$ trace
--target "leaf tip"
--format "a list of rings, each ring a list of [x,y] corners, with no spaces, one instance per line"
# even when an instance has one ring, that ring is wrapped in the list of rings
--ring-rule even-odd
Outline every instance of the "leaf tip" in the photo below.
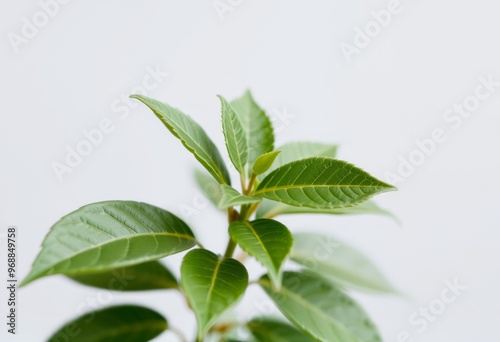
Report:
[[[29,284],[38,278],[39,277],[33,276],[32,272],[31,271],[21,282],[19,285],[19,288],[22,288]]]
[[[216,95],[219,99],[221,103],[222,109],[223,110],[228,107],[231,107],[230,104],[222,95],[218,94],[219,95]]]
[[[395,186],[379,179],[377,177],[377,181],[378,181],[380,186],[383,188],[382,192],[387,192],[398,191],[398,188]]]
[[[128,96],[130,97],[129,98],[137,100],[145,104],[149,107],[150,106],[146,103],[149,101],[156,101],[144,95],[138,94],[132,94]]]
[[[386,183],[389,187],[391,192],[392,191],[397,191],[399,190],[398,187],[395,186],[391,184]]]

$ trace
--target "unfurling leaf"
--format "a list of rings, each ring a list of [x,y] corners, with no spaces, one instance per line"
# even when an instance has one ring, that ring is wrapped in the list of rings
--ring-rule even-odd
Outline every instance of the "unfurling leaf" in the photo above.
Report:
[[[254,164],[253,168],[253,172],[255,175],[259,175],[265,173],[273,164],[276,158],[281,152],[280,150],[277,151],[269,152],[262,155],[258,157]]]

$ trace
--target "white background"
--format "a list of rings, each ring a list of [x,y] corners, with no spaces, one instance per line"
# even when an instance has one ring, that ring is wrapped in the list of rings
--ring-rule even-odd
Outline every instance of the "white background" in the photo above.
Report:
[[[494,92],[457,130],[443,120],[443,112],[473,94],[481,76],[500,80],[499,5],[491,0],[459,1],[401,0],[402,11],[392,18],[392,22],[348,63],[340,48],[342,42],[352,44],[357,26],[362,28],[373,19],[369,11],[386,9],[389,1],[243,1],[220,19],[210,1],[71,1],[16,53],[8,40],[9,32],[20,34],[24,17],[30,18],[41,9],[36,1],[4,1],[0,17],[1,50],[0,197],[0,228],[3,234],[10,224],[19,228],[19,278],[25,277],[47,231],[61,216],[89,202],[113,199],[126,199],[149,202],[181,215],[181,206],[192,206],[198,192],[191,177],[197,163],[151,113],[137,105],[124,120],[110,108],[112,103],[142,83],[149,67],[169,71],[169,76],[148,94],[182,109],[201,123],[223,152],[217,93],[233,99],[250,86],[258,102],[271,114],[285,111],[294,118],[278,124],[277,145],[294,139],[341,143],[340,158],[353,162],[382,179],[398,168],[400,156],[407,159],[416,148],[415,139],[427,139],[435,128],[443,128],[448,138],[398,187],[401,191],[380,196],[377,202],[397,214],[403,225],[381,216],[288,218],[284,221],[294,231],[327,231],[355,246],[372,258],[406,297],[382,297],[355,294],[379,326],[386,341],[396,341],[397,334],[407,330],[416,341],[440,342],[498,341],[500,275],[498,271],[500,228],[498,212],[500,127],[500,91]],[[98,291],[75,284],[60,276],[44,278],[19,291],[19,334],[7,341],[42,341],[66,321],[89,309],[93,299],[104,301]],[[195,322],[177,293],[114,294],[111,303],[132,302],[151,306],[167,316],[171,324],[192,334]],[[60,183],[50,164],[65,161],[67,145],[74,148],[84,137],[81,131],[95,129],[103,118],[110,118],[116,128]],[[187,219],[204,244],[222,253],[225,243],[224,217],[208,205]],[[456,278],[468,288],[421,332],[407,322],[411,314],[439,298],[445,282]],[[256,288],[242,302],[244,318],[255,312],[255,303],[266,297]],[[181,254],[166,261],[177,273]],[[5,292],[1,292],[1,317],[6,316]],[[158,341],[177,341],[173,335],[164,334]],[[5,265],[2,261],[0,280],[5,278]],[[5,243],[2,239],[1,252],[5,256]]]

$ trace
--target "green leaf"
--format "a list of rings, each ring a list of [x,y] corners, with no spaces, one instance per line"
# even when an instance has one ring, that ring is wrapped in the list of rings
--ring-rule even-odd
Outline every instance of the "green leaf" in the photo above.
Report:
[[[167,211],[144,203],[128,201],[107,201],[87,205],[65,216],[53,226],[42,244],[42,249],[35,261],[31,271],[21,284],[25,285],[38,278],[54,274],[63,274],[70,275],[105,271],[128,266],[154,260],[189,249],[195,245],[196,241],[190,228],[180,219]]]
[[[281,269],[282,265],[290,253],[293,243],[293,238],[287,227],[277,221],[266,219],[260,219],[249,222],[247,221],[235,221],[230,224],[229,231],[231,238],[240,245],[242,249],[257,259],[269,272],[272,282],[274,288],[278,290],[281,286],[281,280],[282,274]]]
[[[240,119],[230,104],[221,96],[220,97],[222,108],[222,117],[223,131],[225,138],[226,145],[231,161],[240,174],[244,173],[244,169],[248,159],[248,147],[247,145],[248,139],[242,125]]]
[[[305,273],[293,272],[284,272],[283,286],[280,292],[274,292],[268,277],[264,276],[260,279],[259,284],[276,304],[283,314],[294,324],[315,340],[323,342],[382,342],[381,338],[376,328],[362,308],[346,295],[329,282],[320,277]]]
[[[255,338],[257,342],[313,342],[314,340],[301,331],[290,325],[274,318],[266,317],[258,317],[247,323],[247,327]]]
[[[240,119],[247,139],[248,156],[247,160],[247,164],[245,168],[245,173],[248,178],[251,176],[251,169],[256,159],[261,155],[265,153],[270,152],[274,149],[274,135],[272,125],[270,120],[262,108],[260,108],[251,95],[250,91],[246,91],[244,95],[239,98],[232,101],[231,105]]]
[[[338,146],[336,145],[322,143],[310,142],[291,142],[284,145],[277,149],[282,151],[276,159],[271,169],[262,176],[264,176],[273,170],[279,167],[297,160],[313,157],[328,157],[333,158],[337,155]]]
[[[120,268],[104,272],[68,276],[72,279],[84,285],[101,288],[109,290],[124,291],[137,291],[178,288],[178,284],[175,277],[164,265],[157,261],[152,261],[146,263]]]
[[[198,340],[201,340],[206,333],[222,314],[228,310],[240,300],[246,289],[248,284],[248,274],[246,269],[239,261],[229,258],[222,258],[207,250],[201,249],[195,249],[186,254],[181,265],[181,285],[185,293],[196,316],[198,324]]]
[[[220,184],[214,180],[215,179],[203,171],[197,170],[195,172],[195,179],[198,186],[202,191],[204,195],[208,198],[213,205],[217,207],[223,195],[222,189]]]
[[[396,189],[395,188],[375,178],[364,171],[344,161],[322,157],[314,157],[293,162],[280,167],[269,174],[258,186],[255,195],[264,197],[273,200],[295,206],[303,206],[317,208],[334,208],[350,206],[363,202],[376,194]]]
[[[168,324],[165,318],[153,310],[144,307],[131,305],[120,305],[88,313],[73,321],[68,323],[64,326],[49,339],[49,342],[58,342],[62,341],[81,342],[144,342],[149,341],[168,329]]]
[[[253,172],[255,175],[259,175],[264,173],[265,172],[272,166],[274,162],[277,157],[281,152],[280,150],[277,151],[269,152],[262,155],[258,157],[254,164],[253,168]]]
[[[268,200],[264,200],[260,206],[256,214],[257,218],[271,218],[285,214],[317,214],[340,215],[347,215],[370,214],[382,215],[397,219],[393,214],[388,211],[377,206],[374,202],[369,200],[351,207],[327,209],[303,207],[297,207]]]
[[[225,209],[232,206],[260,202],[263,198],[252,196],[241,195],[237,190],[226,184],[219,184],[213,180],[213,178],[201,172],[196,172],[195,177],[199,187],[201,188],[203,192],[214,205],[219,209]]]
[[[292,250],[291,259],[300,264],[306,267],[311,271],[332,281],[342,286],[362,290],[373,292],[395,293],[394,289],[373,263],[366,257],[351,247],[329,236],[322,235],[311,233],[301,233],[293,235],[296,242]]]
[[[229,207],[242,205],[252,203],[260,202],[262,199],[259,197],[242,195],[235,189],[228,185],[221,185],[222,194],[222,198],[220,200],[218,204],[218,209],[224,209]]]
[[[139,100],[151,109],[170,131],[173,135],[180,139],[183,144],[208,171],[220,184],[230,184],[230,178],[229,173],[219,152],[215,145],[205,132],[202,127],[191,118],[177,109],[159,101],[140,95],[131,95],[130,97]]]

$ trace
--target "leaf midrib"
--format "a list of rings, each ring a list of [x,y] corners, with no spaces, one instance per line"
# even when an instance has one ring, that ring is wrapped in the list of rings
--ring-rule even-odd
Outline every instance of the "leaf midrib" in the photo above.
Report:
[[[213,291],[215,287],[216,280],[221,266],[223,261],[219,258],[218,257],[216,266],[215,266],[211,280],[211,282],[208,293],[207,292],[206,303],[206,307],[205,307],[207,312],[210,312],[210,303]]]
[[[326,313],[314,305],[310,302],[306,300],[301,296],[293,292],[288,290],[287,288],[283,286],[280,291],[280,293],[284,293],[294,300],[300,304],[309,308],[316,313],[325,318],[333,324],[339,326],[344,329],[352,335],[359,341],[359,338],[352,333],[345,325],[332,318]],[[262,279],[258,282],[265,286],[272,291],[272,287],[270,282]]]
[[[184,139],[177,133],[179,139],[184,142],[187,148],[198,157],[205,163],[219,176],[220,180],[223,180],[226,184],[225,177],[215,161],[211,157],[211,156],[197,141],[190,137],[190,134],[179,126],[172,122],[166,122],[168,126],[174,127],[175,126],[183,133],[187,136],[189,140],[192,144],[188,146],[188,142],[185,137]],[[193,119],[186,115],[187,120],[189,124],[196,125]],[[170,121],[172,121],[160,113],[156,113]],[[198,149],[193,148],[192,145],[197,148]],[[198,152],[201,150],[203,153]]]
[[[242,140],[244,141],[245,145],[248,145],[247,140],[246,133],[244,139],[238,139],[236,135],[236,131],[235,129],[236,125],[234,124],[234,120],[239,120],[239,119],[234,112],[232,108],[228,108],[233,112],[229,114],[225,114],[228,116],[227,118],[231,127],[229,134],[232,134],[233,139],[235,142],[236,156],[238,164],[240,170],[238,171],[242,172],[245,166],[246,162],[244,163],[242,159],[243,151],[240,150],[239,141]],[[240,127],[243,132],[243,128],[241,124],[241,121],[239,121],[240,125]],[[248,155],[248,150],[247,153]]]
[[[198,330],[198,337],[201,338],[206,332],[207,328],[210,324],[210,322],[216,317],[211,317],[211,307],[210,303],[212,295],[214,291],[216,280],[221,266],[224,260],[219,258],[218,257],[217,263],[213,271],[211,282],[207,295],[205,302],[205,312],[207,317],[205,317],[205,321],[203,326],[199,325]]]
[[[265,187],[256,190],[255,194],[258,194],[268,192],[272,192],[280,190],[296,189],[311,188],[328,188],[332,187],[337,188],[343,187],[358,188],[369,188],[386,189],[390,190],[392,188],[386,186],[378,185],[357,185],[349,184],[341,185],[335,184],[331,185],[325,184],[307,184],[305,185],[294,185],[284,186],[286,185],[281,186]]]
[[[130,236],[126,236],[112,240],[108,240],[102,243],[80,250],[76,253],[70,255],[61,260],[56,263],[44,268],[39,272],[37,272],[37,276],[44,273],[49,269],[69,259],[72,259],[84,253],[97,248],[101,248],[106,245],[112,243],[119,241],[134,239],[140,237],[148,236],[152,236],[156,238],[156,236],[173,236],[186,239],[187,240],[191,240],[195,241],[194,237],[187,234],[167,233],[155,233],[153,234],[149,232],[147,233],[139,234],[135,234]]]
[[[191,138],[189,133],[174,122],[171,119],[160,112],[158,107],[154,109],[149,106],[141,97],[133,97],[143,102],[147,106],[152,109],[159,119],[166,124],[169,129],[174,131],[174,135],[183,142],[188,149],[196,156],[202,159],[202,162],[208,166],[218,175],[220,179],[224,184],[227,183],[225,177],[224,173],[219,168],[216,162],[211,157],[209,153],[199,144],[195,140]],[[196,150],[192,146],[188,146],[188,143],[185,138],[182,138],[179,133],[175,132],[175,128],[186,135],[195,147],[202,151],[205,156],[205,158]],[[183,113],[176,108],[172,107],[172,108],[180,112],[182,119],[186,119],[189,124],[193,124],[199,128],[202,129],[191,117]],[[209,143],[211,142],[206,133],[204,138],[208,138]],[[167,106],[167,111],[170,111]],[[162,103],[161,105],[166,105]]]
[[[257,233],[253,227],[248,221],[242,223],[249,228],[254,235],[270,261],[274,269],[274,273],[277,273],[277,267],[274,262],[268,250],[265,245],[262,241],[260,237]]]

